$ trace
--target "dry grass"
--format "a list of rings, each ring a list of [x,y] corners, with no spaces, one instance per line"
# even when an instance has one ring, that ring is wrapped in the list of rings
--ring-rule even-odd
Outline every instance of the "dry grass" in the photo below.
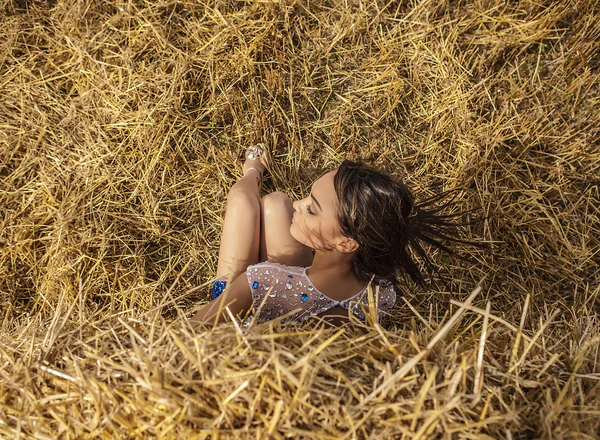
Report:
[[[0,299],[0,436],[7,438],[175,437],[180,438],[579,438],[600,436],[600,334],[598,318],[600,283],[600,80],[600,9],[596,1],[335,1],[113,2],[3,0],[0,4]],[[495,254],[474,253],[475,264],[435,256],[452,281],[452,295],[436,287],[426,292],[408,289],[382,327],[373,323],[365,336],[351,328],[283,327],[277,321],[241,330],[230,323],[195,335],[184,320],[208,296],[206,287],[214,273],[226,191],[240,174],[242,150],[259,140],[267,144],[275,156],[265,190],[283,190],[300,197],[314,178],[345,158],[361,158],[406,179],[420,196],[430,195],[432,185],[465,189],[460,209],[482,206],[491,219],[467,232],[494,243]]]

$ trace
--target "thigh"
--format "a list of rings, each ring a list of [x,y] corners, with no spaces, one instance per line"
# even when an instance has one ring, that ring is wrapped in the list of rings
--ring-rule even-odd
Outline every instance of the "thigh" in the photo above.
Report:
[[[294,210],[290,199],[284,192],[274,192],[262,198],[261,203],[261,216],[260,261],[271,261],[292,266],[311,266],[313,259],[313,252],[311,248],[304,245],[293,238],[289,231]]]

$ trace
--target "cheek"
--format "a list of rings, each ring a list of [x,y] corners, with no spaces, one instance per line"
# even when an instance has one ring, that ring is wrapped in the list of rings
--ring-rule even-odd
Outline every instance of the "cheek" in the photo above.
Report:
[[[323,222],[320,218],[312,217],[306,216],[300,218],[290,225],[290,235],[298,241],[308,246],[318,245],[319,246],[323,246],[327,243],[329,243],[334,236],[332,226],[328,221]]]
[[[335,239],[338,235],[338,233],[337,222],[334,221],[330,219],[328,219],[328,221],[323,223],[321,226],[323,237],[322,237],[326,242],[330,242]]]

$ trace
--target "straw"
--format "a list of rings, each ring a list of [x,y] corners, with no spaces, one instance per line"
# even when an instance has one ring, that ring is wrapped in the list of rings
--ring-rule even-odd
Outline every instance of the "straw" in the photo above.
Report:
[[[600,293],[600,86],[598,49],[600,12],[596,1],[322,2],[299,0],[240,2],[83,2],[61,0],[50,2],[3,2],[0,23],[0,438],[297,438],[301,439],[528,438],[597,438],[600,427],[599,297]],[[464,237],[489,242],[492,252],[457,245],[456,251],[471,256],[470,262],[431,252],[447,282],[420,289],[408,282],[399,291],[397,303],[378,324],[373,296],[366,324],[355,319],[338,329],[313,319],[301,324],[275,320],[242,326],[226,307],[227,323],[195,330],[188,320],[207,300],[215,274],[228,190],[241,175],[245,147],[261,142],[270,152],[262,194],[285,190],[293,200],[307,195],[314,180],[347,158],[363,160],[405,181],[419,200],[456,188],[456,203],[449,211],[475,210],[486,220],[460,229]]]

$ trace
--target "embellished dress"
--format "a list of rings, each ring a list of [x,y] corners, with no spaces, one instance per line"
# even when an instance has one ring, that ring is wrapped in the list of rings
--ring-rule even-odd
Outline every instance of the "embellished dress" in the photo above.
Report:
[[[370,289],[366,286],[354,295],[342,301],[334,300],[318,290],[313,284],[305,272],[310,267],[289,266],[266,261],[258,264],[248,266],[246,273],[251,290],[253,303],[252,307],[259,323],[277,318],[297,310],[285,318],[281,322],[292,321],[301,322],[313,316],[337,306],[350,310],[362,320],[366,320],[361,305],[367,310],[369,305],[369,289],[372,293],[372,299],[377,307],[378,321],[385,315],[384,310],[391,308],[396,302],[396,288],[389,282],[383,285],[372,283]]]

